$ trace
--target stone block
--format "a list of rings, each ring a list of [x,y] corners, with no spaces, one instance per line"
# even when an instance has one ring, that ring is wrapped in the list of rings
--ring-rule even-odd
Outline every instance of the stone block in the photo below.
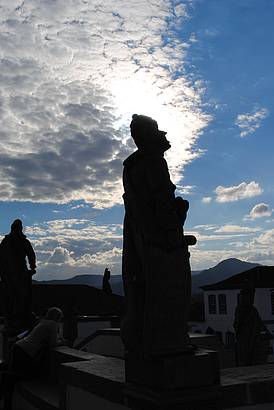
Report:
[[[204,351],[200,350],[192,354],[164,357],[149,360],[145,360],[132,353],[127,353],[125,359],[126,382],[153,388],[169,389],[188,388],[218,385],[220,381],[218,358],[217,352],[211,351]]]
[[[252,383],[249,384],[249,387],[250,395],[252,403],[266,403],[273,402],[274,400],[274,381],[272,380],[257,380],[256,382]]]
[[[143,386],[139,386],[128,383],[124,389],[124,393],[128,407],[133,410],[210,410],[221,410],[221,395],[219,386],[211,386],[174,390],[151,389]]]

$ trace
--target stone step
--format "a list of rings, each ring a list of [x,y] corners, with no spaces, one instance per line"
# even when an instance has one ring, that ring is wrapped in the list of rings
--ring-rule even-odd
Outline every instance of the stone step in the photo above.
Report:
[[[16,388],[13,400],[13,407],[15,410],[28,409],[51,410],[59,410],[59,386],[48,381],[49,380],[40,379],[42,380],[21,381],[16,387]]]

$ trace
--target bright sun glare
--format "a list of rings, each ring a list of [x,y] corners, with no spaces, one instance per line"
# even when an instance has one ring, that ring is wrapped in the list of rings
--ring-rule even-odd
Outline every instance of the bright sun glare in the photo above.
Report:
[[[111,89],[118,115],[120,119],[119,125],[128,124],[133,113],[148,115],[157,120],[160,129],[167,131],[167,138],[171,144],[171,148],[167,155],[173,178],[178,182],[181,178],[181,172],[183,167],[193,156],[191,149],[199,133],[204,126],[204,120],[201,116],[200,111],[192,109],[191,105],[182,100],[177,103],[178,96],[176,94],[179,85],[160,88],[156,83],[155,78],[147,73],[147,75],[135,76],[129,79],[118,79],[113,81]],[[193,91],[191,88],[187,90],[189,95]]]

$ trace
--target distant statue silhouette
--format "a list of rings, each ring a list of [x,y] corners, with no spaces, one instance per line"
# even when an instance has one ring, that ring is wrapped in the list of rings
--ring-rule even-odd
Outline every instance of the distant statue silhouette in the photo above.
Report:
[[[112,290],[111,286],[109,282],[110,278],[110,272],[108,268],[106,268],[104,272],[102,288],[104,293],[107,295],[112,295]]]
[[[183,227],[189,206],[188,202],[180,198],[175,198],[175,185],[171,182],[167,165],[163,155],[170,147],[165,131],[159,130],[157,122],[150,117],[134,114],[130,126],[133,139],[138,149],[125,160],[123,176],[125,213],[124,225],[123,262],[122,270],[124,287],[127,304],[127,313],[122,324],[121,333],[126,349],[140,353],[145,357],[161,355],[175,354],[193,351],[193,347],[190,343],[187,332],[188,328],[187,324],[191,294],[191,278],[187,238],[184,236]],[[195,237],[190,237],[191,241],[195,243]]]
[[[245,366],[266,363],[269,349],[269,340],[273,339],[273,337],[264,324],[257,310],[254,305],[255,288],[248,283],[240,292],[239,302],[235,310],[234,328],[236,333],[236,354],[238,366]]]
[[[73,347],[73,345],[78,336],[78,326],[77,309],[74,302],[70,303],[66,303],[64,310],[63,327],[63,337],[66,341],[66,345],[70,347]]]
[[[36,259],[34,250],[30,242],[23,233],[22,221],[17,219],[12,223],[10,233],[4,237],[0,244],[0,271],[1,279],[4,284],[6,300],[6,311],[7,327],[21,327],[27,326],[31,321],[31,301],[32,277],[36,272]],[[27,257],[30,268],[30,270],[28,270],[26,259]]]

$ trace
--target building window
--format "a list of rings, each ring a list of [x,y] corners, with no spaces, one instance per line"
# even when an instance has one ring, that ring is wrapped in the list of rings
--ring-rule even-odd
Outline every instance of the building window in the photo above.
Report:
[[[216,299],[216,295],[208,295],[208,306],[209,314],[216,314],[217,312]]]
[[[274,292],[272,289],[270,296],[271,294],[271,311],[273,315],[274,313]]]
[[[219,312],[219,314],[227,314],[227,307],[226,296],[225,294],[222,294],[218,295]]]

